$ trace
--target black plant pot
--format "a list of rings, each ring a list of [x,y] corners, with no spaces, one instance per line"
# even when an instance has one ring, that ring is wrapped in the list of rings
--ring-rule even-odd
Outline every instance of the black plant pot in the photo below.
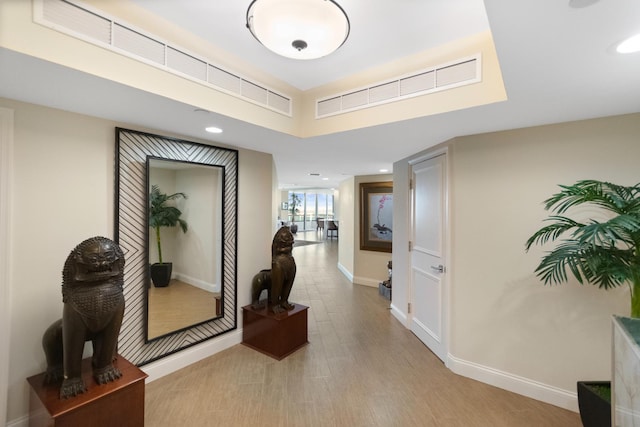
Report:
[[[607,387],[611,387],[611,381],[578,381],[577,387],[578,402],[581,420],[584,427],[611,427],[611,403],[595,391],[593,386]]]
[[[155,263],[150,266],[150,273],[151,279],[155,287],[167,287],[171,279],[172,269],[172,263]]]
[[[292,223],[290,226],[290,230],[293,234],[297,233],[298,229],[298,225]]]

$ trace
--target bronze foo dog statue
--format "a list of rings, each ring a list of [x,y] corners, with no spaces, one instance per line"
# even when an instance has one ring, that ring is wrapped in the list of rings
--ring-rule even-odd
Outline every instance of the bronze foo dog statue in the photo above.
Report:
[[[272,246],[272,265],[270,270],[262,270],[255,275],[252,281],[252,305],[255,309],[261,306],[259,298],[263,290],[267,290],[268,298],[268,306],[275,313],[281,313],[293,309],[294,305],[290,304],[288,300],[296,274],[296,265],[292,254],[294,239],[289,227],[283,226],[276,233],[273,239]]]
[[[64,305],[62,319],[55,322],[45,331],[42,342],[47,362],[45,383],[52,383],[63,379],[60,391],[60,398],[68,398],[87,391],[81,376],[81,364],[85,341],[91,340],[93,345],[92,365],[94,378],[99,385],[121,378],[122,374],[113,364],[116,353],[117,341],[123,317],[125,304],[123,290],[124,255],[119,246],[111,240],[103,237],[92,237],[82,242],[69,254],[64,265],[62,291]]]

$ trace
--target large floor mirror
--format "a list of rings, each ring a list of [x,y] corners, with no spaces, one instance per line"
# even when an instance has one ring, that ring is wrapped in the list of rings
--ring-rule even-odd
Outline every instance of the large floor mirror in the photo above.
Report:
[[[136,365],[142,365],[236,328],[236,271],[237,151],[131,130],[116,128],[116,193],[115,238],[125,253],[125,288],[126,310],[119,341],[119,353]],[[168,199],[165,204],[171,213],[179,212],[179,221],[185,225],[152,227],[157,220],[154,216],[154,201]],[[157,279],[153,269],[170,265],[170,272],[166,282]]]
[[[149,341],[213,319],[223,314],[220,302],[223,293],[221,285],[222,233],[222,166],[164,159],[148,156],[147,161],[147,193],[152,196],[149,205],[155,205],[149,215],[150,226],[157,221],[158,227],[149,227],[148,252],[151,276],[147,296],[147,321],[146,334]],[[168,272],[167,281],[155,280],[153,272],[155,268]]]

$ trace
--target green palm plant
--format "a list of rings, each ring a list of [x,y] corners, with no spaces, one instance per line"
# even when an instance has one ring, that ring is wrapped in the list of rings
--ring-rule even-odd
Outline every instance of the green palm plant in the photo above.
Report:
[[[291,213],[292,223],[295,221],[294,217],[299,211],[298,206],[301,205],[302,201],[299,195],[295,193],[291,193],[290,195],[289,202],[289,209]]]
[[[185,234],[188,229],[187,223],[181,218],[182,212],[176,207],[168,204],[168,202],[181,198],[187,199],[187,194],[180,192],[169,195],[162,193],[157,185],[152,185],[152,189],[150,193],[149,204],[149,226],[154,229],[156,237],[158,251],[159,263],[163,263],[161,246],[160,227],[172,227],[179,226]]]
[[[297,234],[298,226],[295,222],[295,215],[301,211],[297,207],[302,205],[302,200],[299,194],[295,193],[289,193],[289,209],[291,213],[291,221],[289,226],[292,233]]]
[[[553,195],[545,201],[545,210],[553,212],[546,220],[550,223],[534,233],[525,244],[527,252],[535,243],[541,245],[562,238],[555,248],[544,256],[535,271],[538,277],[542,278],[545,284],[558,284],[567,281],[567,270],[575,277],[580,284],[589,283],[605,290],[627,284],[631,292],[631,317],[640,317],[640,183],[630,187],[594,180],[582,180],[570,186],[560,185],[561,191]],[[609,214],[609,219],[604,221],[592,219],[583,222],[572,219],[566,216],[568,209],[581,204],[598,208]]]

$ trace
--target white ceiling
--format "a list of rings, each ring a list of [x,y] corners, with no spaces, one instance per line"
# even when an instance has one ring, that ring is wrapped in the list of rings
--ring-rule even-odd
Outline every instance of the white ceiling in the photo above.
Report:
[[[284,58],[267,50],[254,38],[246,27],[246,12],[251,0],[181,0],[130,0],[135,4],[195,34],[248,63],[302,90],[306,90],[348,76],[364,69],[432,48],[456,39],[469,36],[487,30],[489,26],[482,0],[337,0],[349,18],[351,28],[347,41],[334,53],[318,60],[300,61]]]
[[[368,67],[432,47],[449,40],[481,31],[489,26],[492,32],[509,101],[474,108],[324,136],[301,139],[211,113],[194,114],[193,107],[0,48],[0,96],[92,115],[135,125],[274,154],[280,186],[314,187],[335,187],[348,176],[377,174],[380,168],[391,168],[393,162],[457,136],[640,111],[640,53],[623,56],[612,53],[612,45],[640,31],[640,0],[602,0],[584,8],[570,7],[569,0],[485,0],[484,4],[478,0],[337,0],[350,17],[351,33],[347,42],[333,55],[313,61],[298,62],[271,54],[256,42],[245,27],[245,13],[250,0],[131,0],[209,40],[249,63],[301,89],[307,89]],[[203,125],[215,122],[225,129],[223,134],[212,136],[202,132]],[[319,173],[330,179],[324,182],[308,173]]]

